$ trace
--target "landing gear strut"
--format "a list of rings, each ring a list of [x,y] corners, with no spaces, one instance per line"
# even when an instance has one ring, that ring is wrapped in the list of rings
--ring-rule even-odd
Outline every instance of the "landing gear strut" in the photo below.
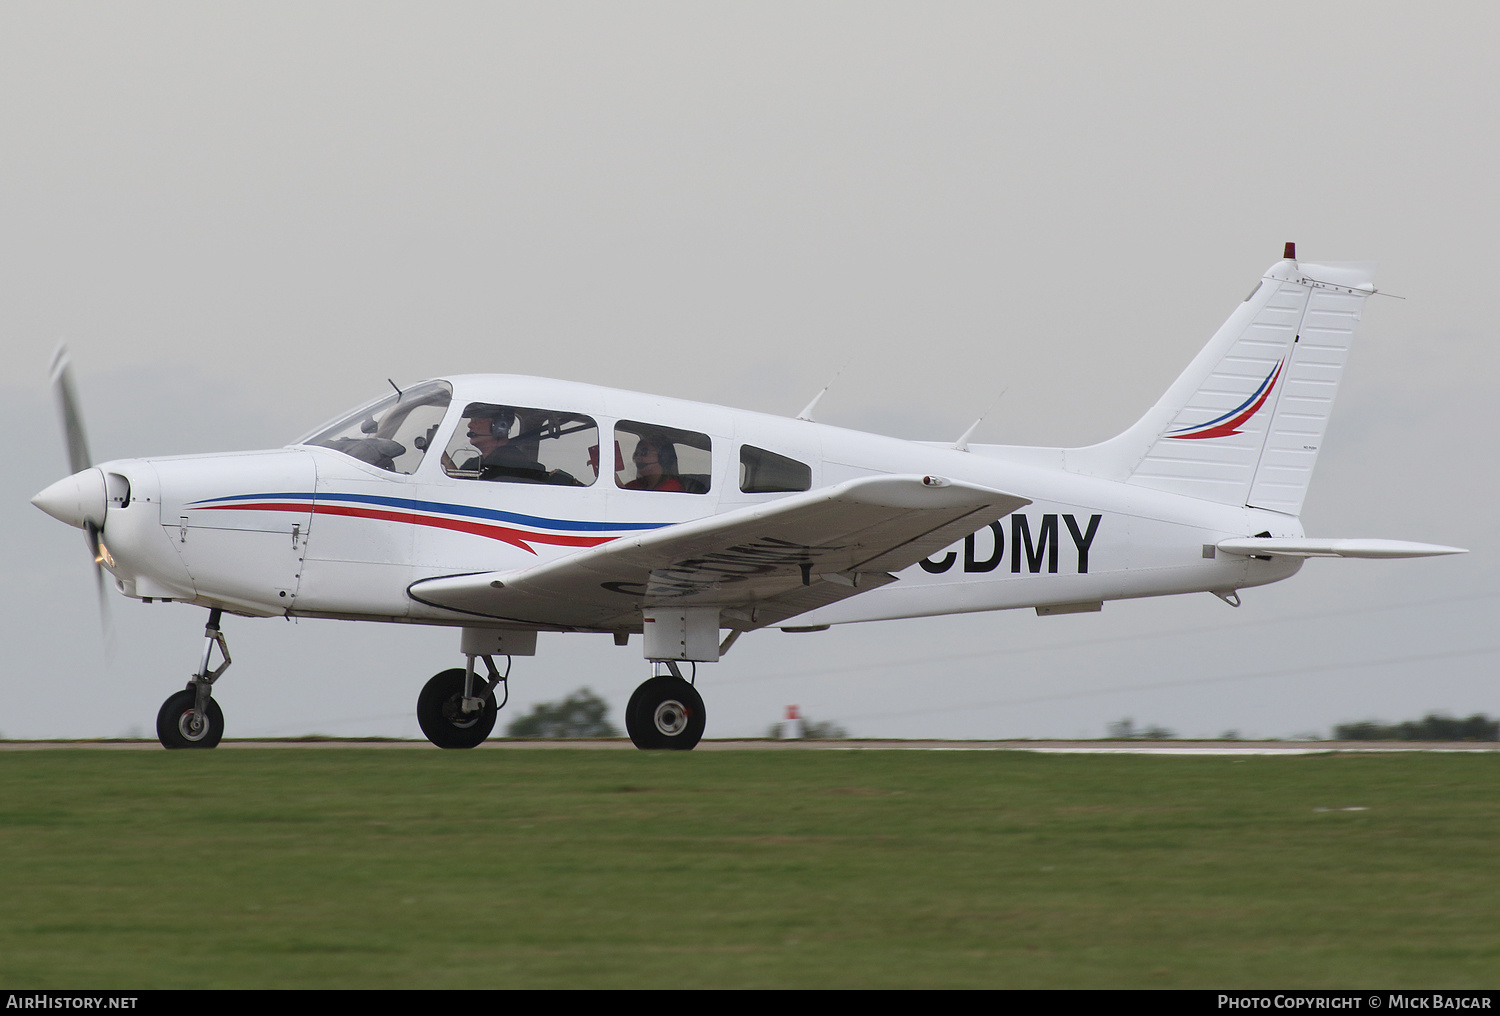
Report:
[[[218,745],[224,733],[224,719],[220,706],[211,698],[211,686],[232,663],[220,625],[222,610],[212,609],[205,629],[205,643],[199,669],[190,680],[185,690],[175,693],[166,700],[158,713],[157,730],[159,741],[166,748],[212,748]],[[223,660],[214,670],[209,670],[211,652],[216,645]]]
[[[489,675],[488,681],[474,673],[475,656],[470,655],[465,669],[455,668],[441,672],[429,680],[420,692],[417,707],[417,718],[424,735],[436,746],[447,749],[473,748],[483,742],[492,731],[503,701],[497,704],[494,688],[505,685],[508,699],[507,673],[501,676],[490,656],[481,656]]]
[[[693,686],[683,678],[675,662],[666,661],[670,674],[655,676],[638,687],[629,700],[626,711],[626,727],[632,742],[642,750],[691,750],[699,742],[705,729],[706,715],[702,699]]]

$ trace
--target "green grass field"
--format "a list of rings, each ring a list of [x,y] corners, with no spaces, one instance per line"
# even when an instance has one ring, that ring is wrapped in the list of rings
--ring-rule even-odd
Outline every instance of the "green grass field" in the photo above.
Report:
[[[550,750],[457,752],[327,748],[156,752],[65,750],[0,753],[0,983],[7,987],[934,987],[1490,987],[1500,984],[1500,759],[1493,754],[1167,757],[880,751],[649,753]]]

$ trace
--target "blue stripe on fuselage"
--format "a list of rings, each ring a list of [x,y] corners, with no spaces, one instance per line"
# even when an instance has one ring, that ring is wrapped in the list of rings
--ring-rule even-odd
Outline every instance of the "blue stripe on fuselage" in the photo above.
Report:
[[[592,522],[549,519],[517,513],[471,506],[382,496],[329,493],[259,493],[227,496],[193,502],[192,506],[209,506],[215,503],[281,499],[364,504],[514,523],[542,529],[582,532],[598,532],[628,530],[650,530],[663,527],[671,523]]]

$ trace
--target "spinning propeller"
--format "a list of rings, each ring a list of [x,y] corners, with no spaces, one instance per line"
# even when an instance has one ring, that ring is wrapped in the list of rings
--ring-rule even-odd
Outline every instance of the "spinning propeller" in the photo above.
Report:
[[[53,517],[82,529],[95,563],[95,583],[102,626],[107,637],[110,630],[108,604],[104,582],[105,565],[114,564],[103,538],[106,515],[107,495],[105,476],[98,470],[93,468],[72,373],[71,362],[65,346],[60,345],[53,357],[51,367],[51,382],[63,429],[71,475],[48,488],[32,499],[33,503]]]

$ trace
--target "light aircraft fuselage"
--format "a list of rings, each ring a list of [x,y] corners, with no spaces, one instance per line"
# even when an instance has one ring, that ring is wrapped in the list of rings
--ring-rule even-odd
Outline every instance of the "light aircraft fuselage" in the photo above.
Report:
[[[470,403],[544,406],[593,421],[599,433],[610,433],[622,419],[704,434],[709,444],[706,493],[626,489],[609,473],[578,486],[469,479],[448,475],[439,455],[426,455],[408,476],[331,449],[305,446],[243,453],[120,460],[97,467],[129,482],[130,503],[108,506],[112,573],[126,595],[191,603],[245,614],[471,624],[484,622],[408,595],[422,580],[459,574],[520,570],[613,540],[784,498],[789,492],[747,493],[741,489],[740,447],[763,449],[807,465],[809,490],[859,478],[897,474],[933,475],[1002,491],[1024,491],[1031,503],[1000,519],[984,519],[972,535],[898,573],[899,581],[797,617],[798,626],[1025,607],[1085,605],[1111,599],[1245,588],[1283,579],[1297,571],[1302,559],[1204,553],[1224,540],[1263,533],[1292,539],[1304,536],[1299,519],[1263,509],[1224,505],[1039,465],[1037,450],[975,445],[964,451],[761,414],[547,379],[501,375],[470,375],[439,379],[454,394],[433,443],[446,446],[465,422],[460,409]],[[621,589],[622,627],[601,630],[641,631],[638,597]],[[497,618],[547,629],[573,630],[540,617]],[[725,558],[720,583],[736,582],[735,561]],[[587,459],[580,460],[573,475],[589,476]]]
[[[620,645],[639,635],[645,657],[668,671],[641,685],[626,711],[627,727],[640,747],[691,748],[703,732],[703,701],[677,664],[715,661],[744,633],[771,627],[802,631],[839,623],[1029,607],[1042,614],[1098,610],[1111,599],[1208,591],[1237,606],[1238,590],[1288,578],[1308,556],[1386,558],[1458,552],[1453,548],[1388,540],[1307,538],[1299,518],[1360,314],[1374,289],[1369,265],[1299,263],[1291,246],[1151,410],[1123,434],[1094,446],[1069,449],[913,442],[787,418],[564,381],[499,374],[457,375],[396,388],[279,450],[90,463],[65,365],[56,374],[74,472],[33,499],[47,513],[85,530],[97,561],[124,595],[210,608],[202,666],[158,716],[158,732],[167,747],[213,746],[223,725],[208,689],[228,664],[221,614],[352,619],[457,626],[467,667],[437,674],[419,695],[418,714],[427,736],[444,747],[473,747],[490,732],[503,680],[491,657],[534,654],[537,631],[610,633]]]

